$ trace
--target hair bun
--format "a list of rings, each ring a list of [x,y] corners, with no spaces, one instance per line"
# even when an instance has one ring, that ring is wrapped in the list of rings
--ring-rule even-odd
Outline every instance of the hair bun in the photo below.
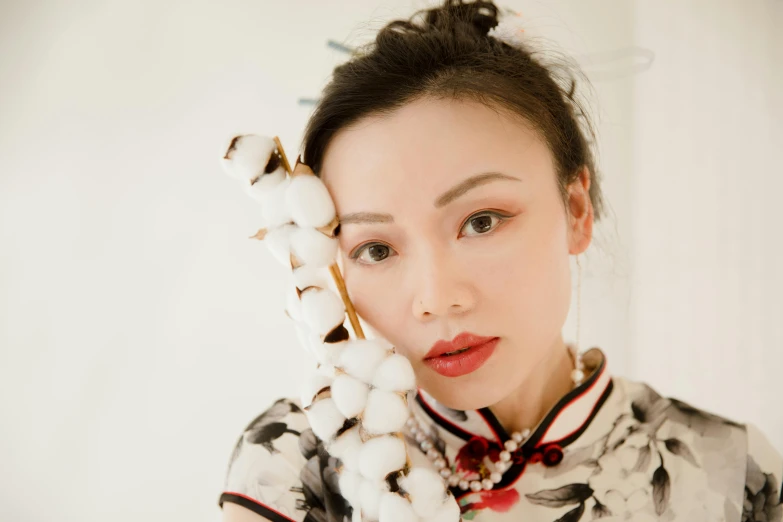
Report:
[[[457,25],[466,24],[472,27],[478,36],[485,37],[492,28],[498,25],[498,7],[491,1],[476,1],[467,3],[462,0],[446,0],[442,6],[425,10],[425,29],[447,30]]]

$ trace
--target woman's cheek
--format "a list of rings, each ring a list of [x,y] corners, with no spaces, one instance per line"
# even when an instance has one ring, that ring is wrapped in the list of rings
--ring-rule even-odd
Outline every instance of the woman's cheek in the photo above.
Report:
[[[400,309],[393,300],[400,297],[398,293],[386,294],[385,286],[369,278],[364,278],[359,274],[352,274],[350,281],[346,278],[346,285],[349,295],[358,315],[382,336],[391,342],[390,335],[390,326],[394,324],[401,324],[398,318],[392,316],[391,311]]]

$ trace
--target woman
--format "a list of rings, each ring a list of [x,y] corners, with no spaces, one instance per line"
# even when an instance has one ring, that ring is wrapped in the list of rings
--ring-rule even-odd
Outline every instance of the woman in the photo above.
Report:
[[[569,256],[578,256],[590,247],[593,222],[601,216],[602,197],[589,144],[590,126],[573,94],[575,85],[538,61],[526,46],[497,34],[498,10],[493,3],[448,1],[442,7],[425,11],[424,18],[389,23],[367,52],[338,67],[306,129],[303,159],[328,187],[340,220],[339,242],[344,280],[358,315],[411,362],[419,391],[410,403],[408,445],[415,460],[437,468],[458,502],[463,520],[575,521],[580,520],[782,520],[783,458],[757,429],[698,410],[675,399],[663,398],[649,386],[611,375],[604,354],[596,347],[583,354],[564,342],[561,331],[570,307],[571,283]],[[220,502],[226,521],[289,520],[351,520],[353,510],[341,494],[335,470],[340,464],[314,435],[297,400],[282,399],[248,425],[234,451]]]

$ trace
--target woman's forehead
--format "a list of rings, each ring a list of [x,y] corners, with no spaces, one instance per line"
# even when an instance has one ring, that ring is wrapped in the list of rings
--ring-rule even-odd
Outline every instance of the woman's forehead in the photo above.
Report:
[[[482,173],[494,171],[520,178],[545,169],[553,176],[549,151],[536,134],[517,119],[476,102],[457,100],[423,99],[411,103],[387,115],[366,117],[348,128],[339,131],[326,149],[321,174],[338,204],[357,197],[385,199],[415,193],[430,199],[462,179]]]

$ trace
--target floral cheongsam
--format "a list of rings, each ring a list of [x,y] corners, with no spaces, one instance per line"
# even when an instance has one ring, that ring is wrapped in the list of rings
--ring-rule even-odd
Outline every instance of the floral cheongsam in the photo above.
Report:
[[[451,488],[461,507],[463,520],[547,522],[608,521],[664,521],[783,522],[783,457],[753,425],[742,424],[699,410],[678,400],[661,396],[648,385],[609,375],[604,354],[595,347],[582,356],[589,376],[555,405],[515,453],[513,464],[493,490],[476,492]],[[234,448],[219,504],[235,502],[273,521],[350,522],[352,510],[339,491],[336,459],[328,455],[309,427],[307,420],[297,400],[280,399],[247,427]],[[443,454],[452,470],[475,475],[487,457],[494,462],[509,436],[488,408],[460,412],[439,404],[423,390],[410,394],[409,407]],[[413,439],[407,440],[414,466],[432,465]]]

